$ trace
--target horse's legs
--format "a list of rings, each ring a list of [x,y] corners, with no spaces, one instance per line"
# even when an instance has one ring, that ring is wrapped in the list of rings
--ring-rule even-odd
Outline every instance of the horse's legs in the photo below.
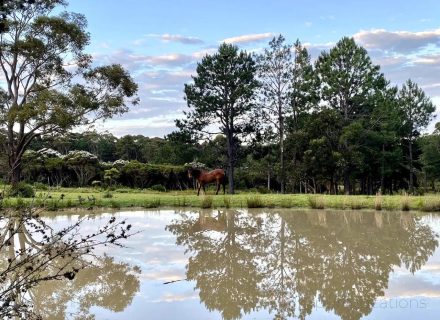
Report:
[[[220,189],[220,183],[218,180],[216,184],[217,186],[216,196],[217,194],[218,196],[218,193]]]
[[[202,185],[201,184],[200,182],[198,188],[197,196],[199,196],[200,190]]]
[[[202,186],[203,188],[204,195],[206,195],[205,185]]]
[[[225,196],[225,191],[226,181],[224,178],[222,182],[223,188],[223,192]]]

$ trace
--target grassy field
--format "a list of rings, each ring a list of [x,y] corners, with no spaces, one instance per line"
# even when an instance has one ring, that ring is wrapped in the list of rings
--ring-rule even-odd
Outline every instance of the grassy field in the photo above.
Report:
[[[107,191],[91,188],[63,188],[59,189],[37,191],[35,197],[27,199],[21,198],[5,198],[2,202],[3,208],[17,208],[29,204],[52,211],[68,208],[83,208],[90,209],[102,207],[113,208],[126,208],[133,207],[148,208],[171,207],[218,208],[220,207],[229,208],[302,208],[325,209],[355,209],[393,210],[402,211],[414,210],[432,212],[440,211],[440,195],[412,196],[405,195],[385,196],[353,196],[337,195],[273,194],[239,193],[235,195],[214,195],[212,191],[208,191],[208,195],[197,196],[194,191],[190,190],[178,192],[159,192],[128,189],[118,189],[114,191]]]

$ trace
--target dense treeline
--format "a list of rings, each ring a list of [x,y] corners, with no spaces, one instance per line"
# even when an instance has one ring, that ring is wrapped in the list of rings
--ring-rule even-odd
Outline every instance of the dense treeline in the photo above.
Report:
[[[184,92],[188,107],[184,119],[176,120],[178,130],[162,138],[150,138],[140,135],[128,135],[118,138],[108,133],[89,132],[60,135],[38,135],[29,144],[30,151],[25,152],[23,178],[31,183],[36,181],[57,185],[88,185],[95,181],[105,184],[118,184],[142,188],[161,185],[168,189],[186,188],[192,186],[185,174],[185,164],[196,161],[209,168],[222,167],[228,170],[229,190],[251,188],[268,189],[274,192],[363,194],[407,192],[417,193],[436,189],[436,183],[440,176],[440,131],[425,136],[421,134],[433,118],[435,107],[419,86],[410,79],[400,87],[392,86],[380,71],[380,67],[373,64],[366,50],[358,45],[350,38],[342,38],[329,52],[322,52],[313,64],[306,47],[297,41],[291,46],[280,36],[273,39],[261,53],[251,55],[233,45],[222,44],[215,54],[206,56],[198,65],[193,81],[185,85]],[[87,164],[91,169],[79,169],[72,159],[79,151],[86,151]],[[4,177],[9,172],[5,157],[3,168]],[[42,159],[56,152],[48,161]]]
[[[174,134],[163,138],[149,138],[142,136],[126,136],[118,138],[110,134],[100,134],[93,131],[83,133],[74,133],[55,139],[38,139],[31,147],[39,152],[27,152],[25,158],[24,179],[29,183],[38,182],[53,185],[76,186],[81,185],[80,180],[74,170],[74,164],[59,157],[75,150],[85,151],[87,161],[80,162],[84,171],[91,170],[85,185],[90,185],[94,181],[99,181],[103,184],[123,185],[131,187],[144,188],[161,185],[167,189],[176,189],[192,187],[192,181],[187,181],[185,164],[197,159],[210,168],[224,166],[226,158],[223,151],[227,142],[221,135],[206,143],[176,142]],[[296,166],[287,160],[286,177],[288,192],[314,192],[313,179],[296,186],[290,183],[304,178],[306,174],[316,173],[315,182],[325,178],[325,170],[331,173],[335,164],[327,161],[331,155],[325,156],[326,150],[320,146],[320,141],[314,141],[313,146],[307,145],[308,135],[319,134],[321,126],[317,126],[314,130],[310,129],[286,138],[286,159],[296,158]],[[273,191],[280,191],[281,184],[277,177],[279,166],[278,149],[276,144],[256,144],[252,146],[240,146],[236,176],[236,184],[239,189],[257,188],[263,190],[268,187]],[[440,179],[440,132],[434,130],[433,134],[418,137],[414,142],[416,179],[419,192],[428,191],[437,191],[437,183]],[[393,185],[388,186],[395,192],[407,189],[408,183],[406,177],[408,170],[404,163],[405,159],[403,155],[406,147],[396,148],[395,153],[386,152],[385,175],[392,177]],[[367,159],[378,165],[372,168],[372,174],[380,177],[382,163],[381,159]],[[327,192],[328,184],[317,185],[317,192]],[[308,152],[299,156],[298,146],[308,147]],[[313,118],[313,114],[301,120],[305,124]],[[113,168],[117,168],[118,172],[106,173]],[[50,147],[59,152],[54,154],[50,152]],[[7,175],[7,169],[4,165],[3,175]],[[392,173],[393,166],[399,169]],[[357,193],[362,191],[359,184]],[[380,180],[375,185],[379,187]]]
[[[195,139],[203,139],[207,136],[220,133],[227,138],[224,153],[231,180],[234,168],[251,173],[250,165],[257,167],[259,172],[266,171],[270,186],[270,176],[274,175],[279,186],[274,187],[280,191],[297,192],[357,193],[370,194],[378,192],[391,193],[404,189],[411,193],[424,184],[422,176],[428,174],[421,163],[432,159],[421,154],[422,143],[418,143],[420,135],[433,118],[435,107],[419,86],[409,79],[399,88],[391,85],[380,71],[380,67],[373,64],[366,50],[360,46],[351,38],[343,38],[327,52],[322,52],[313,65],[307,49],[298,41],[292,46],[286,43],[284,37],[280,36],[271,41],[268,48],[256,55],[249,54],[230,44],[221,44],[217,53],[206,57],[197,65],[197,73],[192,82],[184,86],[188,110],[185,119],[176,121],[181,133],[189,134]],[[240,158],[240,150],[252,145],[244,160]],[[220,123],[219,132],[212,128],[211,123]],[[425,151],[432,140],[425,139]],[[234,192],[234,182],[230,181],[230,192]],[[425,181],[433,180],[425,176]]]

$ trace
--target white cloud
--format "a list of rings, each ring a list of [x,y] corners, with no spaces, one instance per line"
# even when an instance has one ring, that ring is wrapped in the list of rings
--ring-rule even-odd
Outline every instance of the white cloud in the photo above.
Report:
[[[97,124],[97,130],[108,130],[117,136],[140,134],[151,136],[163,137],[167,133],[173,131],[175,127],[174,120],[182,117],[182,113],[178,111],[174,112],[170,112],[163,114],[147,116],[140,118],[140,117],[129,119],[122,119],[114,118],[103,123]]]
[[[205,42],[204,41],[196,37],[187,36],[177,35],[168,34],[164,34],[160,36],[161,39],[166,42],[177,42],[185,44],[202,44]]]
[[[374,29],[369,31],[361,31],[353,35],[355,40],[368,49],[373,48],[379,48],[383,50],[406,53],[411,53],[431,45],[440,46],[440,29],[419,32],[401,31],[388,31],[384,29]]]
[[[164,42],[176,42],[184,44],[191,45],[203,44],[204,42],[203,40],[197,37],[189,36],[185,36],[178,34],[172,34],[167,33],[163,34],[148,34],[139,39],[133,41],[134,46],[139,46],[144,44],[147,40],[149,38],[156,38],[160,39]]]
[[[232,44],[236,44],[239,43],[244,44],[259,42],[273,38],[276,35],[273,33],[261,33],[257,34],[250,34],[233,37],[227,38],[222,40],[221,42]]]
[[[115,51],[109,54],[97,54],[93,55],[95,60],[98,64],[108,64],[115,63],[122,64],[126,68],[133,72],[138,72],[143,69],[147,68],[151,68],[159,66],[172,67],[185,65],[193,61],[195,59],[190,55],[175,53],[160,55],[147,55],[136,53],[131,50],[124,49],[122,50]]]
[[[440,286],[437,280],[439,279],[430,279],[412,275],[405,274],[405,275],[400,276],[395,279],[391,279],[388,287],[385,292],[384,298],[388,299],[395,298],[429,297],[440,298]]]

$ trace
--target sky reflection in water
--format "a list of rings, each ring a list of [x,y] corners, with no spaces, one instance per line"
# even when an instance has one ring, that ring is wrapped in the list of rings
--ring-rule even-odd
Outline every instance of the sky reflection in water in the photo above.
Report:
[[[73,312],[83,318],[94,313],[97,319],[277,319],[305,318],[310,319],[437,319],[440,309],[440,253],[437,235],[440,231],[440,216],[430,215],[419,217],[409,213],[300,211],[270,209],[248,212],[244,210],[217,210],[122,212],[115,215],[127,219],[141,233],[128,240],[126,248],[103,248],[100,253],[104,255],[97,267],[84,271],[72,282],[48,284],[34,294],[36,305],[52,316],[47,319],[61,319]],[[75,216],[60,216],[50,220],[58,227],[68,224]],[[91,232],[105,215],[97,215],[94,223],[84,225],[84,232]]]

